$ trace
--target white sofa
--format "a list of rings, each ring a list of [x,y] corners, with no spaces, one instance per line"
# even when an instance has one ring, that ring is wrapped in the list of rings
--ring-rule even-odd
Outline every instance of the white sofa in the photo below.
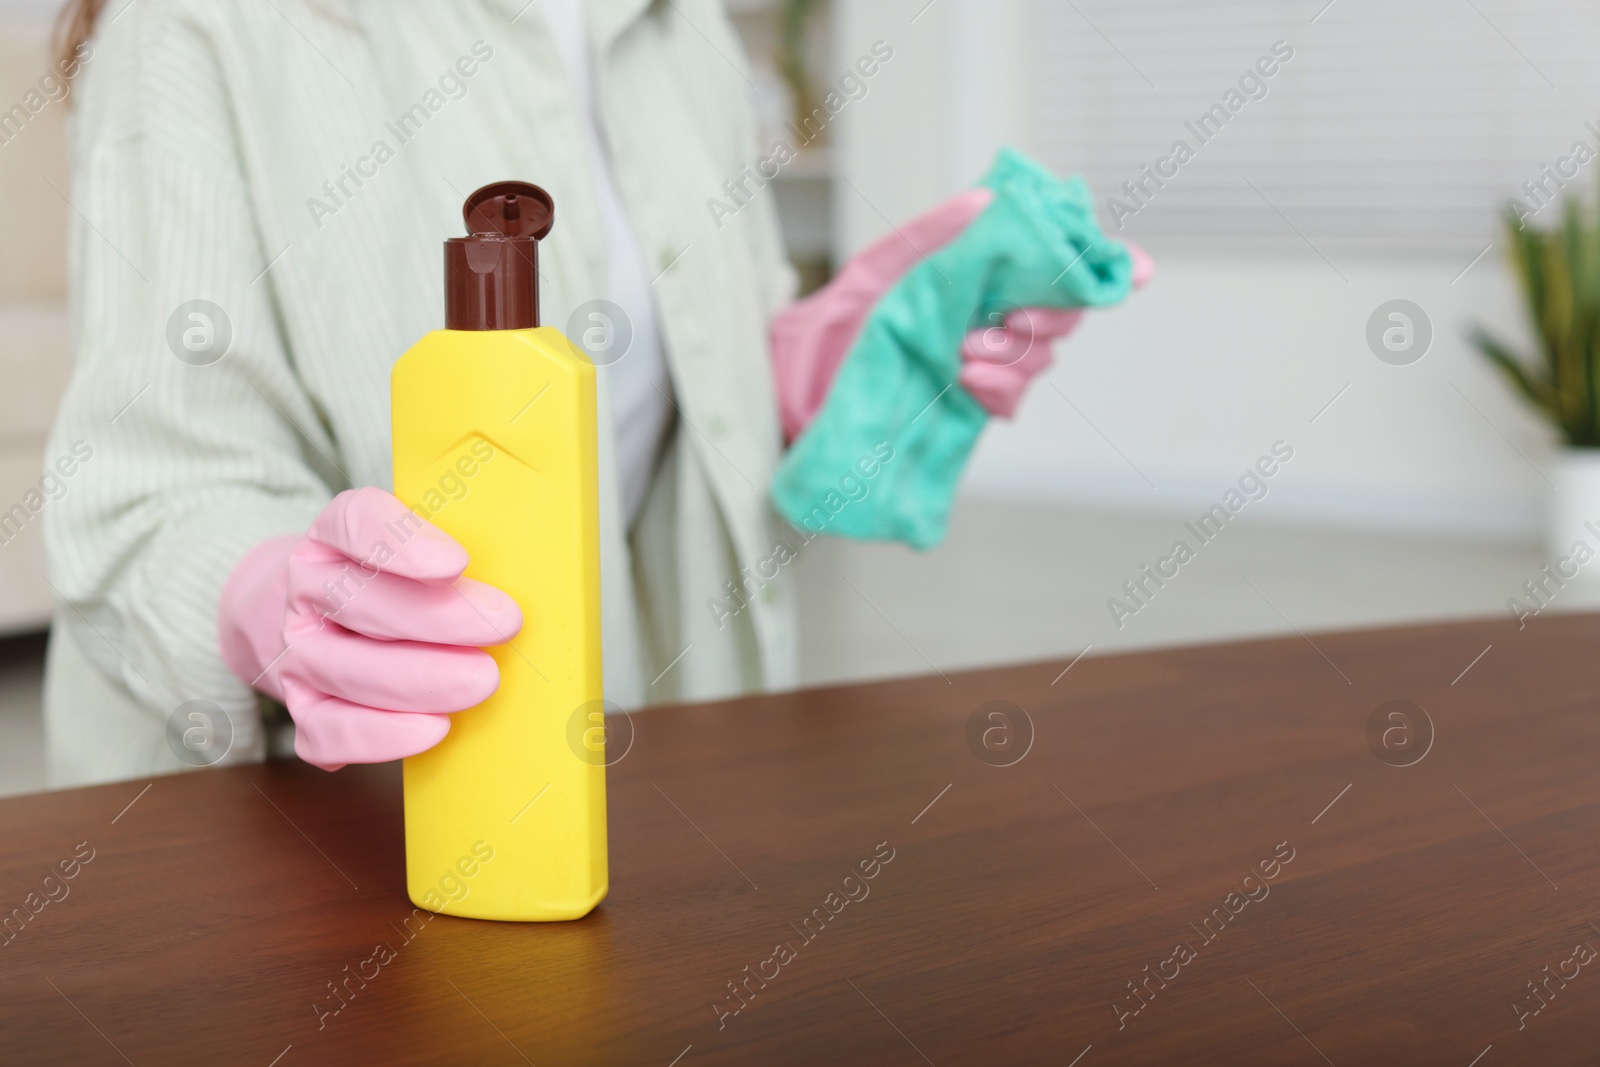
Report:
[[[64,101],[47,101],[25,121],[0,126],[0,516],[25,500],[30,489],[37,489],[44,462],[45,439],[70,371],[70,347],[66,303],[66,236],[69,188],[65,128],[68,110]],[[0,636],[44,629],[52,612],[52,591],[45,579],[40,514],[18,524],[16,520],[0,525]],[[0,15],[0,114],[25,101],[50,66],[49,26],[42,15]]]

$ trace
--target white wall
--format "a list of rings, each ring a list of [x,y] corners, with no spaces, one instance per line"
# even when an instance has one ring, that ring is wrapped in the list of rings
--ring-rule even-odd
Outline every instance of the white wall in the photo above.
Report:
[[[45,21],[54,17],[62,5],[63,0],[0,0],[0,17],[15,17],[39,21]]]
[[[1257,516],[1378,530],[1427,530],[1473,537],[1535,536],[1547,483],[1516,448],[1550,471],[1548,438],[1461,337],[1464,323],[1477,319],[1513,327],[1516,313],[1503,266],[1487,257],[1452,287],[1463,262],[1341,262],[1346,283],[1317,257],[1278,256],[1271,258],[1162,257],[1154,283],[1121,308],[1094,315],[1057,352],[1057,364],[1027,399],[1014,424],[993,424],[970,470],[970,491],[1158,510],[1177,505],[1189,511],[1213,503],[1249,464],[1279,438],[1297,450]],[[1427,356],[1410,366],[1391,366],[1374,357],[1364,338],[1368,317],[1379,304],[1399,296],[1419,304],[1434,322],[1435,338]]]
[[[1525,338],[1506,268],[1493,251],[1461,275],[1472,253],[1401,259],[1324,248],[1334,267],[1308,248],[1166,247],[1153,242],[1157,279],[1121,309],[1092,314],[1011,424],[994,423],[979,447],[963,492],[1182,514],[1213,503],[1254,459],[1281,438],[1297,449],[1266,502],[1245,512],[1249,518],[1398,532],[1435,532],[1467,538],[1528,539],[1536,536],[1552,471],[1552,436],[1509,395],[1463,338],[1467,323],[1478,320],[1510,338]],[[894,45],[896,56],[873,81],[868,97],[845,108],[838,125],[837,243],[848,253],[977,178],[1002,142],[1028,149],[1027,4],[1018,0],[837,0],[835,53],[843,65],[881,38]],[[1366,347],[1366,321],[1378,304],[1397,297],[1416,302],[1430,315],[1435,339],[1425,359],[1404,368],[1382,363]],[[1312,425],[1311,419],[1348,384],[1350,389]]]

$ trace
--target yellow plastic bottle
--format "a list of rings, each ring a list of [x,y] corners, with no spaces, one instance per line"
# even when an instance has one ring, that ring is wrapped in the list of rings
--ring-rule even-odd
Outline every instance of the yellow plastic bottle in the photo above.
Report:
[[[435,748],[403,761],[407,889],[412,902],[431,911],[482,919],[540,921],[582,918],[601,901],[608,885],[602,709],[595,370],[589,359],[554,328],[538,326],[537,250],[553,221],[553,202],[545,191],[528,183],[502,182],[479,189],[465,203],[468,237],[445,242],[446,329],[429,333],[398,360],[392,371],[394,492],[401,500],[456,539],[471,557],[465,574],[502,589],[523,608],[523,629],[511,642],[488,649],[500,668],[500,686],[489,700],[453,715],[451,731]]]

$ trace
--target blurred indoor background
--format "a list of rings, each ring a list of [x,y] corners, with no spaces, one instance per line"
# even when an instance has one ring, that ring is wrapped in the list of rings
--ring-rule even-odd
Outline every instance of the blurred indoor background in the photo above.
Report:
[[[788,122],[817,106],[879,41],[893,52],[872,77],[849,83],[825,132],[774,181],[791,254],[812,286],[847,255],[980,177],[999,146],[1010,143],[1092,183],[1107,231],[1142,243],[1158,264],[1154,282],[1119,309],[1091,314],[1010,423],[993,422],[966,477],[948,542],[925,555],[900,547],[819,540],[797,563],[803,600],[803,672],[807,684],[1123,651],[1134,647],[1502,613],[1552,557],[1542,545],[1563,449],[1466,336],[1474,322],[1533,352],[1501,215],[1517,196],[1547,226],[1560,215],[1556,194],[1592,199],[1600,174],[1573,146],[1599,151],[1600,9],[1568,0],[860,0],[727,0],[750,51],[770,142],[797,140]],[[63,236],[69,212],[63,105],[52,101],[24,124],[0,125],[0,508],[37,483],[45,433],[68,369]],[[35,522],[0,547],[0,626],[10,635],[0,682],[0,793],[40,788],[39,661],[51,602]],[[1255,499],[1133,615],[1109,607],[1207,510],[1280,441],[1294,451]],[[0,0],[0,109],[22,99],[46,67],[50,2]],[[1393,323],[1383,305],[1410,301],[1399,351],[1376,340]],[[1228,121],[1190,132],[1220,102]],[[1584,601],[1576,588],[1553,597],[1552,611]],[[1144,168],[1178,168],[1157,187]],[[1181,139],[1193,158],[1164,165]]]

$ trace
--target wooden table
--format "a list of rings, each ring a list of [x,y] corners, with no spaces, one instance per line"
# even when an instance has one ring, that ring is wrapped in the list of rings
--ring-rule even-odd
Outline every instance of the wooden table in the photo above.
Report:
[[[1600,916],[1600,617],[1541,617],[1522,630],[1506,621],[1327,635],[1108,657],[848,687],[636,714],[634,747],[610,772],[612,893],[590,918],[570,924],[513,925],[446,918],[418,923],[403,892],[399,782],[394,766],[327,773],[289,762],[0,801],[0,908],[21,907],[82,841],[94,852],[0,951],[0,1062],[35,1064],[681,1064],[1401,1064],[1592,1064],[1600,1035]],[[1034,738],[1017,712],[970,727],[975,710],[992,700],[1025,708]]]

